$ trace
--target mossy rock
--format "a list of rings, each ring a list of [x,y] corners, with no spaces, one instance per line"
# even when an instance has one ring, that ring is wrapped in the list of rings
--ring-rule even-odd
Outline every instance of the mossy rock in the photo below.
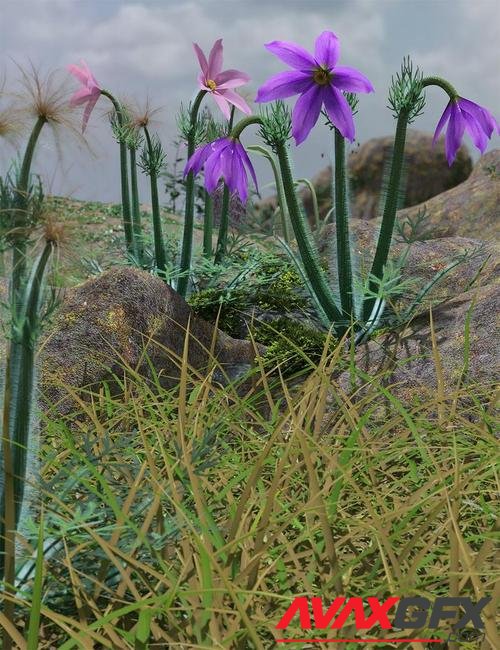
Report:
[[[214,343],[214,356],[231,377],[248,368],[253,362],[254,348],[249,341],[239,341],[218,330],[210,323],[196,316],[182,297],[157,277],[131,267],[118,267],[93,278],[69,291],[42,346],[40,387],[43,395],[43,406],[57,405],[58,413],[67,413],[75,406],[67,391],[88,387],[95,390],[104,382],[123,375],[124,367],[128,366],[149,377],[153,368],[163,386],[174,387],[179,379],[185,338],[189,330],[189,346],[188,363],[192,369],[203,373],[210,361],[209,351]]]

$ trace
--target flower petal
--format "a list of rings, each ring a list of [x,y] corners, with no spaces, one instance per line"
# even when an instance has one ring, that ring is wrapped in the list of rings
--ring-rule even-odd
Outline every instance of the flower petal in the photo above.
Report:
[[[205,188],[209,194],[213,193],[217,187],[221,174],[221,160],[217,157],[211,156],[207,161],[205,165]]]
[[[216,76],[214,80],[216,84],[218,89],[225,89],[238,87],[243,85],[249,81],[250,77],[245,73],[234,69],[230,69],[220,73]]]
[[[206,77],[208,70],[208,63],[206,57],[204,53],[198,45],[197,43],[193,43],[193,46],[199,62],[200,67],[204,76]]]
[[[447,105],[437,125],[433,138],[432,145],[434,146],[441,133],[441,132],[444,127],[450,116],[451,110],[451,100]]]
[[[92,92],[86,87],[82,87],[73,94],[70,99],[70,106],[74,107],[80,105],[90,100],[93,96]]]
[[[318,65],[327,67],[331,69],[336,65],[340,55],[340,43],[338,38],[332,31],[325,31],[317,37],[315,44],[315,52],[314,56]]]
[[[67,66],[67,70],[80,81],[83,85],[87,85],[88,79],[88,75],[85,69],[81,69],[76,65],[72,64]]]
[[[85,108],[83,116],[82,127],[82,134],[86,128],[91,114],[99,98],[99,94],[95,94],[94,96],[90,98]]]
[[[225,98],[222,93],[212,92],[211,95],[226,119],[229,120],[230,118],[230,110],[228,102]]]
[[[238,108],[245,114],[251,114],[252,112],[246,101],[237,93],[235,91],[228,89],[219,91],[224,99]]]
[[[445,140],[446,153],[449,166],[451,165],[455,158],[463,136],[465,128],[465,122],[457,105],[456,102],[451,102],[450,117]]]
[[[242,203],[246,203],[248,196],[248,180],[246,171],[244,167],[243,162],[236,149],[235,150],[233,156],[231,168],[231,176],[228,180],[228,185],[232,191],[236,191],[238,194]]]
[[[259,88],[257,93],[256,102],[266,102],[278,99],[284,99],[294,95],[299,94],[304,92],[315,84],[310,73],[306,73],[297,71],[284,71],[273,76],[269,79]]]
[[[305,140],[318,119],[322,104],[323,87],[315,84],[308,90],[300,96],[296,103],[292,113],[292,133],[297,145]]]
[[[252,164],[250,159],[245,149],[242,144],[238,141],[236,145],[239,154],[243,162],[246,166],[252,177],[255,187],[258,193],[258,185],[256,176],[255,171]]]
[[[348,66],[337,66],[333,71],[332,84],[341,90],[358,93],[361,92],[367,93],[374,92],[374,89],[369,79],[356,69]]]
[[[197,148],[187,162],[184,169],[184,177],[187,176],[191,170],[195,176],[199,173],[209,155],[212,153],[211,144],[213,143],[210,143]]]
[[[208,78],[214,80],[216,76],[220,73],[222,69],[223,59],[223,50],[222,39],[218,39],[213,46],[210,52],[208,62],[208,67],[207,74]]]
[[[465,129],[470,135],[473,142],[477,149],[483,154],[487,147],[489,137],[478,120],[472,115],[462,108],[461,109],[461,114],[465,124]]]
[[[487,136],[489,139],[494,131],[498,131],[498,123],[492,114],[485,108],[471,101],[464,98],[459,98],[458,103],[461,109],[464,110],[474,118]]]
[[[309,52],[297,44],[283,41],[273,41],[265,45],[266,48],[288,65],[299,70],[310,70],[316,66],[316,62]]]
[[[346,138],[352,142],[355,136],[355,130],[352,111],[347,101],[341,92],[331,85],[324,91],[323,99],[328,117],[340,132],[344,138]]]

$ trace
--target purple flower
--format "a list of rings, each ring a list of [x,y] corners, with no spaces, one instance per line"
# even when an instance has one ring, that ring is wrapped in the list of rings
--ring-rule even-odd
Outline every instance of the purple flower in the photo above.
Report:
[[[299,45],[281,41],[274,41],[264,46],[270,51],[294,69],[283,72],[270,78],[259,90],[255,102],[264,102],[291,97],[296,94],[300,94],[292,113],[292,132],[297,145],[304,141],[318,119],[323,104],[329,118],[344,137],[352,141],[355,134],[352,112],[342,92],[373,92],[373,88],[369,80],[356,69],[344,66],[337,66],[340,52],[340,45],[337,36],[329,31],[325,31],[316,39],[314,56]]]
[[[483,154],[486,149],[488,140],[494,131],[500,134],[500,127],[493,115],[485,108],[471,101],[461,97],[449,101],[437,125],[433,140],[433,145],[448,122],[445,139],[445,148],[449,167],[453,162],[462,140],[465,130],[469,133],[474,144]]]
[[[249,171],[257,189],[257,181],[254,169],[244,148],[238,139],[229,137],[224,137],[202,146],[197,149],[187,162],[184,171],[184,177],[191,171],[196,175],[205,167],[205,187],[210,194],[214,192],[221,178],[224,180],[231,192],[237,192],[242,202],[246,202],[248,195],[248,183],[247,170]]]
[[[201,68],[201,72],[198,78],[199,87],[212,95],[216,103],[226,118],[230,119],[230,111],[229,104],[233,104],[243,112],[247,114],[251,114],[251,109],[242,97],[232,89],[243,85],[251,79],[246,73],[232,69],[222,71],[223,55],[223,50],[222,39],[218,39],[213,46],[210,52],[208,60],[199,46],[195,42],[193,45]]]

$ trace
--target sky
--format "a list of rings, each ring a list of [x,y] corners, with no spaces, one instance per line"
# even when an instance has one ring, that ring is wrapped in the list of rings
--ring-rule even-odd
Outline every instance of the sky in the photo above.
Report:
[[[78,88],[65,71],[67,65],[85,60],[102,86],[121,98],[158,107],[157,128],[169,160],[173,160],[178,106],[191,102],[197,91],[198,64],[191,43],[196,42],[207,52],[217,38],[224,38],[224,67],[245,70],[252,79],[242,90],[246,99],[252,100],[260,83],[287,67],[263,47],[273,39],[297,42],[311,51],[316,37],[324,30],[335,31],[341,42],[340,64],[356,67],[369,78],[377,92],[360,96],[354,148],[372,137],[394,134],[395,120],[386,106],[389,83],[406,54],[427,74],[446,77],[464,97],[485,105],[500,119],[500,0],[121,0],[0,0],[0,77],[6,76],[6,90],[14,90],[19,76],[15,63],[26,67],[31,61],[42,73],[58,69],[62,78],[68,75],[69,91]],[[89,200],[119,201],[118,147],[114,142],[104,115],[106,100],[101,97],[86,132],[88,147],[63,134],[58,148],[49,129],[43,135],[33,169],[42,175],[47,192]],[[333,137],[320,120],[305,144],[291,148],[296,176],[309,178],[330,162]],[[448,99],[440,89],[432,87],[428,90],[425,113],[415,121],[414,128],[432,133]],[[271,173],[263,160],[255,161],[263,195],[270,192]],[[4,172],[16,150],[2,144],[0,155],[0,172]],[[258,143],[255,133],[247,129],[241,141],[247,145]],[[142,201],[148,202],[145,178],[141,183]],[[500,147],[500,139],[497,135],[488,148]],[[206,104],[218,111],[210,98]]]

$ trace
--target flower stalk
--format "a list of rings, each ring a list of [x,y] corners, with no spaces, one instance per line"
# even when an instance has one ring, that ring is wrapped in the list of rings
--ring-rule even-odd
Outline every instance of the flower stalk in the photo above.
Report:
[[[4,387],[2,428],[3,456],[0,479],[1,492],[0,497],[0,580],[4,579],[8,584],[13,584],[13,573],[15,569],[14,538],[23,504],[27,462],[33,431],[33,417],[35,405],[36,376],[35,349],[40,327],[44,280],[48,263],[55,246],[55,241],[47,241],[43,250],[33,268],[19,301],[20,312],[13,315],[12,337],[9,348]]]
[[[343,318],[342,313],[338,308],[312,245],[310,234],[307,229],[305,219],[298,202],[286,146],[284,142],[276,143],[276,151],[279,162],[285,196],[293,229],[306,274],[317,298],[326,315],[332,323],[337,323],[335,331],[341,331]]]
[[[204,213],[203,242],[203,253],[205,257],[210,258],[212,254],[213,219],[213,200],[211,195],[205,190]]]
[[[222,202],[221,212],[218,237],[214,262],[219,265],[226,254],[227,248],[227,239],[229,224],[230,192],[228,185],[224,183]],[[232,106],[228,125],[228,133],[231,133],[233,125],[234,115],[234,106]]]
[[[16,297],[20,290],[26,270],[26,251],[27,235],[26,228],[28,217],[29,193],[29,188],[31,167],[37,143],[43,127],[47,121],[46,116],[39,116],[34,126],[27,144],[21,167],[19,177],[15,191],[14,202],[14,234],[12,252],[12,278],[11,289],[12,303],[15,308],[16,302]]]
[[[145,172],[149,175],[150,181],[152,212],[154,247],[156,266],[159,272],[164,275],[167,270],[167,262],[161,222],[161,218],[158,188],[158,176],[164,157],[159,140],[154,145],[148,129],[145,125],[143,129],[146,141],[146,149],[143,154],[143,160],[142,165]]]
[[[141,266],[143,262],[143,241],[141,217],[139,197],[137,169],[136,150],[135,146],[129,146],[130,175],[131,179],[131,200],[133,237],[135,249],[135,253],[138,262]]]
[[[371,269],[371,277],[381,279],[388,257],[394,229],[404,158],[407,128],[410,112],[405,109],[400,112],[397,122],[387,193],[383,214],[382,221],[375,254]],[[365,299],[363,307],[363,320],[367,322],[373,309],[376,299],[373,297]],[[369,283],[369,291],[377,292],[377,283],[373,278]]]
[[[119,137],[120,161],[121,195],[122,203],[122,217],[127,250],[130,254],[135,255],[134,235],[132,226],[130,198],[128,174],[127,155],[127,146],[123,137]],[[116,115],[119,127],[123,129],[125,118],[123,108],[110,92],[101,89],[101,94],[108,98],[113,105]]]
[[[189,277],[192,255],[193,239],[194,217],[194,188],[195,184],[193,171],[187,173],[186,186],[185,214],[182,243],[180,264],[179,269],[180,275],[177,286],[177,291],[182,297],[186,296],[189,283]],[[190,127],[187,140],[187,156],[188,160],[193,155],[196,144],[196,128],[198,116],[198,112],[203,98],[207,91],[201,89],[197,95],[190,112]]]
[[[334,184],[336,227],[337,261],[338,279],[341,305],[343,313],[345,319],[349,320],[353,313],[353,285],[349,227],[346,172],[345,163],[345,139],[336,127],[334,137],[335,157]]]

